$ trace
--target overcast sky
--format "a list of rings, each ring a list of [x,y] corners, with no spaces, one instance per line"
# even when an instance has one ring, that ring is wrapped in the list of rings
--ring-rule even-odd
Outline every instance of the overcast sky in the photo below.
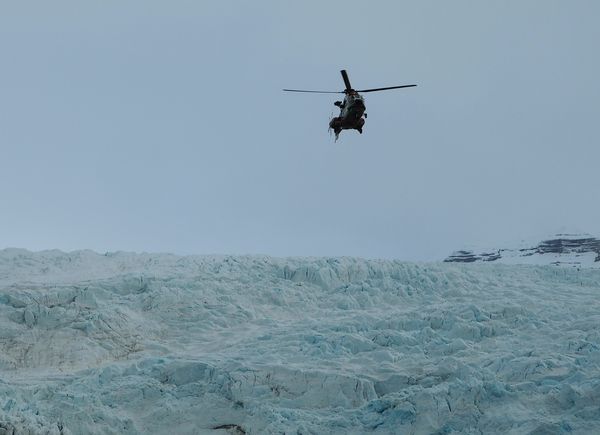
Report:
[[[421,260],[436,260],[465,245],[501,245],[506,241],[566,228],[600,235],[599,165],[600,159],[600,24],[600,1],[410,1],[63,1],[0,1],[0,248],[117,250],[206,254],[343,255]],[[341,68],[346,68],[355,89],[418,83],[416,88],[365,94],[368,116],[363,135],[345,130],[335,143],[326,129],[336,95],[283,93],[282,88],[342,90]]]

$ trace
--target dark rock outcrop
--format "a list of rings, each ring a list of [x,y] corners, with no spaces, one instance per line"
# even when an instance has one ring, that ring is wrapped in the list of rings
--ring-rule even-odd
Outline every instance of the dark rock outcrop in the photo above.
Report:
[[[446,262],[461,262],[468,263],[478,261],[494,261],[501,258],[500,251],[488,253],[475,254],[471,251],[462,250],[455,252],[450,256],[443,261]]]

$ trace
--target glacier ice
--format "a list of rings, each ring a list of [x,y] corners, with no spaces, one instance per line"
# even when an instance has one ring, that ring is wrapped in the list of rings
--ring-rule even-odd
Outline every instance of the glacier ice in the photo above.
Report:
[[[600,270],[497,264],[421,264],[348,258],[287,258],[114,253],[44,251],[36,253],[15,249],[0,250],[0,433],[65,434],[92,433],[207,433],[287,434],[494,433],[600,433]]]

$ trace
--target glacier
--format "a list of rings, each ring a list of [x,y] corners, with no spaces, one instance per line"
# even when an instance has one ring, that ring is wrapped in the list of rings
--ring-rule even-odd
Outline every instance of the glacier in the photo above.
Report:
[[[157,433],[200,434],[471,434],[494,433],[523,434],[600,433],[600,269],[487,263],[419,263],[351,258],[275,258],[263,256],[185,256],[154,254],[6,250],[0,250],[0,434],[134,434]]]

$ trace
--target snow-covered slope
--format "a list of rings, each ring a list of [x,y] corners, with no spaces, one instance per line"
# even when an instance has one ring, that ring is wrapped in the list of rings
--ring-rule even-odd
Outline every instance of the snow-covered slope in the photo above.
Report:
[[[455,252],[444,260],[447,262],[458,262],[467,263],[483,261],[510,264],[552,265],[591,268],[600,268],[600,240],[588,234],[569,234],[561,233],[540,242],[520,242],[517,247],[496,249],[466,249]]]
[[[0,433],[129,433],[239,434],[492,433],[600,433],[600,270],[491,264],[416,264],[343,258],[191,257],[119,253],[102,255],[87,251],[67,253],[52,251],[37,253],[13,249],[0,251]]]

